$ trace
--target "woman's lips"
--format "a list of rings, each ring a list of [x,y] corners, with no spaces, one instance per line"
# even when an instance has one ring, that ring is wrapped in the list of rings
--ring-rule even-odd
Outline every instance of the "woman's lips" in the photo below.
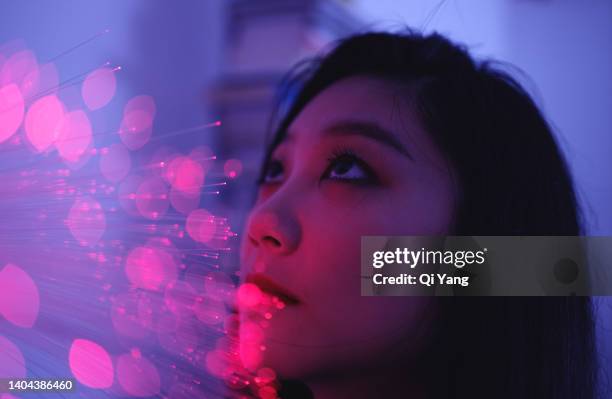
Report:
[[[276,297],[281,300],[287,305],[296,305],[300,303],[299,298],[294,294],[284,287],[280,285],[261,273],[252,273],[246,276],[246,282],[254,284],[264,292],[268,294]]]

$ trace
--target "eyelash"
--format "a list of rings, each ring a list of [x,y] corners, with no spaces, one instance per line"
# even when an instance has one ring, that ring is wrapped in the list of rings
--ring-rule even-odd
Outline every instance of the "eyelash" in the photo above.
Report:
[[[343,160],[347,160],[355,163],[365,173],[366,177],[362,179],[353,179],[331,178],[329,179],[338,181],[351,182],[361,184],[366,184],[376,182],[376,175],[370,166],[350,148],[342,147],[338,147],[332,151],[332,156],[328,158],[328,166],[323,175],[328,175],[336,162]]]
[[[351,149],[343,147],[339,147],[331,151],[332,155],[328,159],[328,164],[321,178],[321,181],[327,178],[325,177],[330,174],[331,170],[335,163],[341,160],[349,161],[353,162],[360,167],[366,176],[364,179],[352,179],[332,178],[328,178],[327,179],[356,184],[365,184],[374,183],[377,179],[376,175],[369,165]],[[273,164],[277,163],[283,166],[281,161],[272,159],[268,164],[264,171],[257,181],[257,185],[259,186],[267,184],[266,178]]]

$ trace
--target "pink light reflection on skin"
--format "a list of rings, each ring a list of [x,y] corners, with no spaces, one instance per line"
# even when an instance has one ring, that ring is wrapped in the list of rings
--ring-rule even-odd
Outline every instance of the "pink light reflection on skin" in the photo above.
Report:
[[[240,358],[244,367],[251,371],[256,371],[263,361],[262,346],[264,343],[264,333],[262,328],[254,322],[247,321],[240,324]]]
[[[115,69],[107,68],[99,68],[89,74],[85,79],[82,85],[81,93],[86,106],[91,110],[96,110],[102,108],[110,102],[116,91],[116,79],[114,73]]]
[[[63,121],[65,109],[61,101],[54,95],[50,95],[41,98],[32,104],[28,110],[25,120],[25,130],[27,138],[37,152],[42,152],[49,148],[55,141],[58,138]]]
[[[23,355],[18,347],[4,336],[0,335],[0,378],[24,378],[26,375],[25,361]]]
[[[5,86],[0,86],[0,144],[11,137],[18,129],[22,122],[24,115],[24,100],[21,92],[17,85],[13,84],[9,84]]]
[[[104,212],[99,202],[89,196],[85,196],[76,199],[72,207],[66,220],[66,225],[76,240],[83,246],[87,245],[92,246],[98,242],[104,233],[106,228],[106,220]]]
[[[126,177],[131,167],[131,158],[128,149],[123,145],[119,143],[116,143],[100,151],[100,170],[103,176],[108,180],[115,183],[120,181]]]
[[[114,371],[110,356],[104,348],[95,342],[84,339],[75,339],[72,344],[69,353],[69,363],[71,371],[77,380],[84,385],[97,389],[102,389],[110,387],[113,382],[113,375]]]
[[[117,379],[120,385],[127,394],[137,397],[145,397],[155,395],[159,393],[161,384],[159,374],[155,366],[149,360],[144,357],[137,351],[132,351],[131,353],[122,355],[118,357],[116,365],[117,375]]]
[[[7,320],[17,326],[25,328],[29,328],[33,326],[38,316],[40,303],[39,291],[35,283],[25,271],[15,265],[9,264],[0,270],[0,315],[4,316]]]

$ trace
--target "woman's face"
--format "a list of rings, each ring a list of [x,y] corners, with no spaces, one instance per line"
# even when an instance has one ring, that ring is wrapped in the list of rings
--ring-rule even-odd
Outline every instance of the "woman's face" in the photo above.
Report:
[[[368,297],[360,295],[360,238],[367,235],[437,235],[449,232],[453,212],[455,191],[447,163],[419,122],[408,100],[408,90],[388,81],[366,76],[355,76],[336,82],[311,100],[291,124],[284,140],[273,153],[255,205],[250,214],[242,244],[242,274],[244,281],[250,281],[265,291],[282,298],[285,305],[280,311],[273,301],[270,313],[261,307],[241,306],[241,324],[263,326],[257,333],[250,328],[242,339],[253,342],[252,337],[263,331],[263,351],[254,363],[273,368],[284,378],[301,378],[340,371],[380,369],[394,358],[407,359],[419,349],[435,308],[433,299],[424,297]]]

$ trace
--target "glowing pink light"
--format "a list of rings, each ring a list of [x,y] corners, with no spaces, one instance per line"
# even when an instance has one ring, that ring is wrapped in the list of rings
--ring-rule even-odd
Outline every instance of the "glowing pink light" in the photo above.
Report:
[[[106,228],[106,219],[100,203],[88,196],[84,196],[75,200],[75,202],[69,212],[68,218],[66,220],[66,224],[75,239],[82,245],[95,245],[100,239],[104,233]]]
[[[148,113],[152,115],[156,115],[156,106],[153,97],[146,95],[140,95],[134,97],[128,101],[124,108],[124,113],[126,113],[137,110],[143,111]]]
[[[4,316],[8,321],[19,327],[29,328],[33,326],[37,318],[39,312],[40,300],[38,288],[34,282],[27,273],[20,268],[11,264],[7,264],[0,272],[0,315]]]
[[[180,384],[174,384],[170,389],[167,395],[167,399],[203,399],[207,398],[196,384],[178,383]]]
[[[16,84],[22,92],[24,97],[26,97],[32,94],[36,91],[38,84],[38,64],[34,53],[29,50],[22,50],[9,57],[0,70],[0,86],[11,84]]]
[[[26,375],[25,361],[23,355],[17,346],[5,337],[0,334],[0,378],[24,378]]]
[[[251,307],[258,305],[261,301],[263,295],[259,287],[254,284],[250,283],[246,283],[241,285],[238,289],[237,294],[237,299],[240,306]]]
[[[263,385],[266,385],[272,383],[276,378],[276,373],[273,369],[269,368],[262,368],[257,371],[256,383]]]
[[[0,143],[1,143],[10,138],[17,130],[22,122],[24,114],[24,102],[20,89],[14,84],[10,84],[0,88]]]
[[[244,367],[252,371],[256,370],[261,364],[263,360],[263,356],[261,348],[261,344],[258,342],[254,343],[243,340],[241,336],[239,353],[240,359]]]
[[[150,323],[151,316],[144,320],[139,311],[140,298],[134,293],[127,293],[116,296],[112,299],[111,314],[111,321],[116,332],[124,336],[137,339],[144,338],[149,332],[147,328]]]
[[[189,158],[196,162],[200,164],[205,172],[205,173],[211,169],[213,162],[215,158],[213,151],[207,146],[198,146],[193,148],[189,154]]]
[[[114,69],[106,68],[99,68],[88,75],[84,80],[81,91],[83,99],[87,107],[91,110],[96,110],[101,108],[108,104],[115,94],[116,88],[116,79],[114,73]]]
[[[59,136],[64,116],[64,107],[60,100],[54,95],[50,95],[37,100],[28,110],[25,120],[25,128],[26,136],[36,151],[42,152],[48,148]]]
[[[179,155],[174,149],[168,146],[161,146],[155,150],[149,162],[148,167],[153,174],[157,176],[162,177],[169,185],[170,183],[167,179],[166,175],[166,171],[169,161],[175,157]]]
[[[246,321],[240,324],[240,340],[244,342],[259,345],[263,344],[264,336],[263,329],[254,322]]]
[[[218,272],[210,272],[205,276],[204,283],[204,290],[208,296],[219,300],[228,302],[233,299],[236,289],[234,284],[231,279],[226,273]]]
[[[126,260],[125,269],[129,281],[136,287],[152,290],[157,290],[161,288],[162,283],[166,282],[168,278],[163,262],[160,256],[160,252],[154,248],[146,247],[137,247],[131,251]]]
[[[121,144],[113,144],[104,152],[100,155],[100,169],[103,176],[108,180],[115,183],[120,181],[128,175],[131,165],[131,160],[129,152],[125,146]]]
[[[235,365],[233,363],[231,358],[228,353],[224,351],[219,349],[215,349],[207,353],[205,359],[205,366],[208,372],[214,376],[221,378],[229,377],[235,369]]]
[[[127,394],[138,397],[145,397],[155,395],[159,393],[161,384],[159,373],[153,364],[149,360],[142,356],[135,357],[130,354],[125,354],[118,357],[116,365],[117,373],[117,379],[120,385]]]
[[[52,63],[47,63],[42,65],[41,65],[36,69],[30,72],[26,78],[28,80],[37,80],[38,82],[35,92],[27,93],[30,100],[35,94],[51,91],[55,92],[58,88],[59,84],[59,75],[56,66]]]
[[[201,198],[199,192],[193,196],[189,196],[174,188],[172,188],[169,195],[170,202],[174,209],[179,212],[186,215],[198,208]]]
[[[91,388],[100,389],[108,388],[112,385],[114,372],[111,358],[105,349],[97,343],[84,339],[75,339],[72,343],[69,353],[69,364],[72,373],[79,382]]]
[[[131,150],[135,150],[140,148],[146,144],[151,137],[153,121],[155,116],[156,108],[152,97],[148,96],[138,96],[131,99],[124,108],[124,113],[119,132],[121,140]]]
[[[65,113],[59,132],[57,139],[55,141],[55,145],[61,157],[65,160],[73,163],[78,162],[85,153],[92,141],[92,129],[88,116],[81,110]]]
[[[216,325],[222,323],[223,319],[226,314],[225,306],[224,302],[215,299],[210,297],[198,297],[195,302],[194,311],[195,316],[203,323],[209,325]]]
[[[137,175],[130,175],[123,180],[119,186],[117,193],[118,198],[119,202],[122,207],[129,215],[136,216],[140,215],[136,202],[136,193],[141,184],[144,182],[144,178]]]
[[[192,318],[184,317],[177,317],[176,322],[176,327],[172,332],[160,331],[158,334],[158,340],[161,346],[169,352],[172,353],[182,355],[189,355],[193,353],[201,341],[201,336],[196,326],[196,322]]]
[[[140,184],[136,193],[136,206],[139,212],[143,217],[154,220],[159,218],[165,214],[169,206],[168,188],[161,178],[155,177],[151,177]]]
[[[144,146],[149,140],[152,133],[153,115],[141,110],[136,110],[125,114],[122,120],[119,133],[122,141],[130,150],[135,150]]]
[[[204,171],[202,166],[198,162],[194,161],[187,157],[180,156],[172,160],[168,166],[166,174],[167,179],[174,188],[187,196],[198,196],[204,182]]]
[[[236,159],[228,159],[224,164],[224,172],[225,176],[231,179],[237,178],[242,172],[243,167],[241,161],[240,161]]]
[[[265,386],[261,388],[258,391],[259,398],[264,399],[276,399],[278,398],[276,389],[273,387],[269,386]]]
[[[204,209],[198,209],[189,214],[186,221],[186,230],[193,240],[204,243],[211,241],[215,234],[216,230],[216,225],[214,216]]]
[[[164,295],[166,305],[170,311],[178,315],[186,315],[192,313],[196,298],[196,293],[193,287],[189,284],[183,281],[175,281],[167,285]]]

